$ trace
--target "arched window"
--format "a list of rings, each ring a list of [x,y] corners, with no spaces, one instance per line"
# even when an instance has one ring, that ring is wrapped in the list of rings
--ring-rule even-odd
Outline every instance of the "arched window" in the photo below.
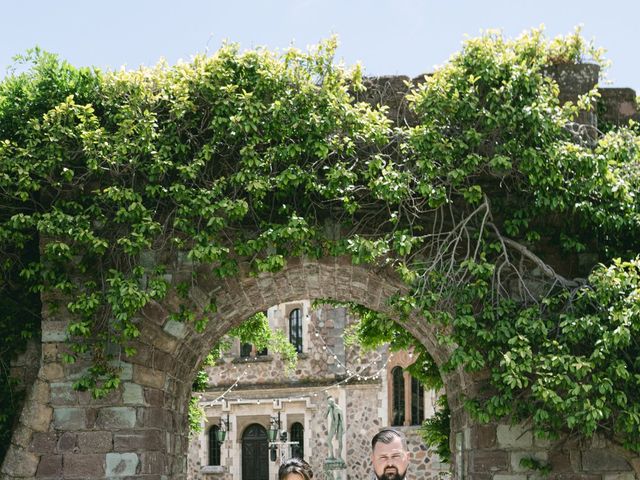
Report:
[[[250,357],[253,349],[253,345],[250,343],[242,343],[240,347],[240,355],[243,359],[244,358]]]
[[[302,353],[303,347],[303,342],[302,321],[301,312],[298,307],[290,312],[289,317],[289,336],[290,342],[295,348],[297,353]]]
[[[291,457],[304,458],[304,428],[302,424],[298,422],[296,422],[291,425],[291,431],[290,440],[293,442],[298,442],[298,444],[291,445]]]
[[[400,426],[404,424],[405,416],[405,393],[404,376],[402,368],[397,366],[392,369],[392,426]]]
[[[217,425],[213,425],[209,430],[209,465],[218,466],[220,465],[221,453],[221,443],[218,439],[218,432],[221,428]]]
[[[424,390],[422,386],[419,381],[412,377],[411,382],[411,425],[420,425],[424,419]]]

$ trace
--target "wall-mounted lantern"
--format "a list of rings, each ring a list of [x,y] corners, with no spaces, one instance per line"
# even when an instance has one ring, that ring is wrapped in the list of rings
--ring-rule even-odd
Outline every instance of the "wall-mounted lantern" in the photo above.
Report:
[[[225,440],[227,431],[230,431],[230,426],[229,415],[227,412],[227,416],[226,420],[221,417],[220,420],[219,426],[220,428],[216,431],[216,435],[218,442],[223,443]]]
[[[281,422],[280,413],[279,410],[277,416],[270,416],[270,427],[267,432],[268,440],[269,441],[270,459],[275,462],[277,458],[277,447],[275,443],[278,439],[279,432],[281,427]]]

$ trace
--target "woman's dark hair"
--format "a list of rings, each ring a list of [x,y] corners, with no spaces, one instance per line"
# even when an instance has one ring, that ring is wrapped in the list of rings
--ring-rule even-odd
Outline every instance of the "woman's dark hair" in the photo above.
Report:
[[[293,473],[301,475],[304,480],[311,480],[313,477],[313,472],[309,464],[301,458],[293,457],[287,459],[280,465],[278,473],[278,479],[283,480],[288,474]]]

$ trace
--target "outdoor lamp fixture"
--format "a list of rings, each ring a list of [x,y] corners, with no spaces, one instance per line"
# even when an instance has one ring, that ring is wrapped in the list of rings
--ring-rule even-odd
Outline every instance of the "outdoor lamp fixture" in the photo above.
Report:
[[[274,442],[278,441],[278,436],[281,426],[280,411],[277,416],[270,416],[270,427],[267,433],[268,438],[270,445],[269,444],[270,456],[270,460],[275,462],[277,458],[277,448]]]
[[[269,442],[273,442],[277,441],[281,425],[280,412],[278,412],[277,416],[270,416],[270,427],[267,433]]]
[[[230,431],[230,426],[229,415],[227,412],[227,417],[225,421],[221,416],[220,421],[219,428],[216,432],[216,437],[217,441],[221,443],[225,441],[227,431]]]

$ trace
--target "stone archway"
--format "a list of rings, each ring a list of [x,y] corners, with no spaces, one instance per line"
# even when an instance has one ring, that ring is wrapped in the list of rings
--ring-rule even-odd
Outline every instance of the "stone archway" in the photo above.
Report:
[[[193,376],[209,347],[229,330],[257,311],[263,311],[271,305],[301,298],[328,298],[344,301],[354,301],[374,310],[390,312],[386,300],[404,287],[392,272],[352,264],[349,257],[315,260],[292,258],[281,272],[256,276],[246,274],[220,282],[203,267],[197,273],[197,281],[190,300],[196,305],[204,305],[214,296],[219,309],[203,333],[196,333],[191,326],[170,319],[170,313],[180,301],[171,294],[163,304],[154,303],[147,306],[141,314],[141,332],[136,355],[123,364],[122,385],[116,392],[101,400],[93,400],[84,392],[73,391],[70,379],[79,372],[80,366],[62,364],[60,356],[64,349],[66,323],[63,316],[44,313],[42,363],[3,468],[9,478],[105,478],[124,476],[152,479],[162,474],[172,479],[184,479],[186,474],[185,460],[188,443],[187,406]],[[405,327],[426,346],[438,363],[446,359],[447,351],[435,341],[435,327],[409,320]],[[451,398],[457,398],[455,392],[469,383],[455,375],[446,380],[453,388]],[[174,278],[193,274],[187,265],[174,271]]]
[[[171,294],[164,303],[149,304],[140,316],[141,335],[136,356],[123,363],[122,385],[105,399],[95,400],[85,393],[73,391],[72,380],[83,366],[62,364],[61,355],[65,350],[66,323],[64,313],[44,311],[41,363],[37,379],[30,393],[3,467],[3,478],[10,480],[33,478],[46,479],[111,478],[184,480],[186,476],[186,455],[188,444],[187,401],[191,391],[191,380],[210,345],[249,316],[272,305],[302,298],[315,299],[324,298],[356,302],[374,310],[391,313],[386,299],[405,288],[392,272],[382,269],[352,264],[350,258],[329,258],[317,260],[292,258],[283,270],[275,274],[249,275],[246,270],[236,278],[219,281],[206,268],[198,268],[190,299],[195,306],[204,306],[215,296],[218,310],[203,333],[197,333],[190,325],[173,321],[170,316],[182,300]],[[452,443],[454,475],[458,478],[484,479],[501,475],[524,475],[519,460],[528,456],[546,461],[569,473],[630,474],[635,459],[602,443],[556,447],[549,443],[537,440],[525,429],[497,423],[481,425],[471,419],[462,406],[462,397],[478,395],[487,380],[485,375],[454,372],[445,376],[445,385],[452,412]],[[436,341],[436,327],[411,317],[402,323],[428,350],[439,365],[450,352]],[[187,264],[173,271],[174,281],[192,277],[192,271]],[[589,460],[578,465],[573,461],[576,453]]]

